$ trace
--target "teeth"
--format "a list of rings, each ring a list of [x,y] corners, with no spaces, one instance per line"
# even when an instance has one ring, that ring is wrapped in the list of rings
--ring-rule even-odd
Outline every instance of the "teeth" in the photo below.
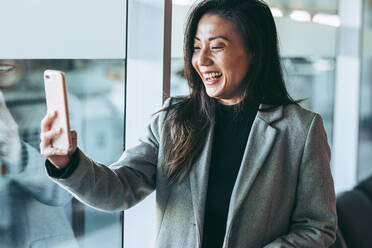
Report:
[[[207,79],[211,79],[222,76],[222,73],[216,72],[212,72],[214,73],[203,74],[204,78]]]

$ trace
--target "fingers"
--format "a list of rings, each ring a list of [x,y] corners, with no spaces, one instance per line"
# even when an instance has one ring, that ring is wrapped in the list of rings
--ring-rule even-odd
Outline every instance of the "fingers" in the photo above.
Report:
[[[61,128],[56,130],[50,130],[53,122],[57,116],[57,111],[51,111],[53,112],[48,112],[48,113],[43,119],[41,122],[41,126],[40,141],[41,139],[40,146],[40,151],[43,156],[47,158],[48,156],[52,156],[59,152],[57,148],[53,148],[52,145],[52,140],[62,133],[62,129]]]
[[[76,150],[77,146],[77,135],[76,131],[71,131],[71,136],[72,142],[71,146],[68,150],[55,147],[52,146],[52,141],[56,138],[62,133],[62,129],[61,128],[57,130],[51,130],[40,134],[41,143],[40,144],[40,151],[43,156],[47,158],[51,156],[60,155],[69,155],[73,153]]]
[[[41,142],[41,146],[45,147],[50,146],[51,146],[51,141],[57,137],[62,133],[62,128],[58,128],[60,129],[54,130],[43,132],[40,135]]]
[[[51,146],[47,147],[43,147],[45,148],[41,150],[41,155],[45,157],[45,158],[49,158],[49,157],[58,155],[62,156],[69,155],[69,151],[67,150],[56,148],[50,147]]]
[[[50,131],[51,132],[47,138],[43,139],[41,143],[40,144],[40,154],[46,158],[57,155],[69,155],[69,150],[65,149],[62,149],[57,147],[53,147],[51,141],[51,140],[61,134],[54,131]]]
[[[41,124],[41,129],[42,133],[46,132],[50,130],[52,124],[56,118],[57,116],[57,111],[51,111],[42,119]]]

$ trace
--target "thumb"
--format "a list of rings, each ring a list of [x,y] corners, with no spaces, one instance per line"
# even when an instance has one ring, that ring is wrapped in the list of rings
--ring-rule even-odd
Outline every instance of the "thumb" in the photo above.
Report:
[[[70,133],[71,139],[71,143],[72,141],[70,152],[72,153],[76,150],[77,144],[77,132],[75,130],[71,130]]]

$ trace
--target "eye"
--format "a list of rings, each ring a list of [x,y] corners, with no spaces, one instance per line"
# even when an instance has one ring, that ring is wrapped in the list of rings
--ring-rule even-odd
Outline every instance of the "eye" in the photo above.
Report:
[[[194,46],[193,49],[196,50],[200,50],[200,47],[198,46]]]
[[[219,42],[215,42],[214,44],[211,44],[211,49],[216,51],[217,49],[217,51],[220,50],[224,49],[226,46],[223,44]]]

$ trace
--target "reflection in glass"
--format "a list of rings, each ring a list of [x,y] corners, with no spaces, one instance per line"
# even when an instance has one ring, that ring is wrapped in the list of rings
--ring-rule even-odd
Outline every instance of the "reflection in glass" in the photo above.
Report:
[[[42,74],[45,69],[63,70],[66,74],[71,128],[77,130],[79,137],[79,147],[96,160],[107,164],[111,163],[120,156],[123,148],[124,87],[124,61],[120,60],[1,60],[0,65],[0,207],[0,247],[28,247],[32,246],[55,247],[121,247],[122,241],[122,227],[120,213],[110,214],[101,212],[85,206],[73,199],[70,195],[47,178],[44,169],[44,160],[39,153],[40,133],[40,122],[46,113],[43,80]]]
[[[335,67],[335,58],[282,58],[282,61],[285,81],[289,93],[295,100],[306,99],[299,104],[303,107],[320,114],[322,117],[328,138],[328,142],[331,148],[332,146],[333,115],[334,101]]]

